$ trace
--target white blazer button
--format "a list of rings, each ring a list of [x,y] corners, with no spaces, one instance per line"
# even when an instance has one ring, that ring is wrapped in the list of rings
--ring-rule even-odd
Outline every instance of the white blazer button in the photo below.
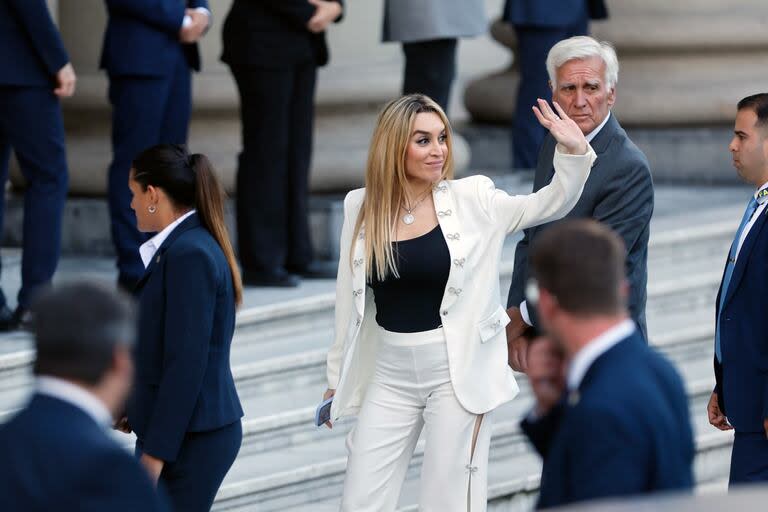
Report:
[[[443,315],[441,316],[447,316],[448,312],[447,310],[443,310],[441,314]]]

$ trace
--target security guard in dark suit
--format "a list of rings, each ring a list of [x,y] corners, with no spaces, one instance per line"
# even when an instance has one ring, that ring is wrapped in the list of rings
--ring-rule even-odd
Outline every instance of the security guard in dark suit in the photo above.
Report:
[[[325,39],[325,30],[329,23],[341,20],[343,0],[235,0],[224,24],[222,60],[230,66],[240,94],[243,149],[239,157],[237,177],[237,217],[239,253],[245,284],[261,286],[297,286],[300,277],[336,277],[335,268],[328,273],[314,265],[308,220],[308,185],[313,132],[315,83],[317,68],[328,63],[328,50]]]
[[[62,214],[67,192],[67,169],[64,131],[59,98],[71,96],[74,92],[76,77],[57,29],[54,24],[44,0],[0,0],[0,182],[6,183],[11,149],[13,149],[27,184],[24,207],[22,274],[22,286],[18,296],[18,307],[12,312],[7,306],[5,297],[0,290],[0,331],[15,329],[26,319],[32,296],[39,287],[49,283],[56,269],[60,255]],[[4,197],[0,197],[0,226],[4,207]]]

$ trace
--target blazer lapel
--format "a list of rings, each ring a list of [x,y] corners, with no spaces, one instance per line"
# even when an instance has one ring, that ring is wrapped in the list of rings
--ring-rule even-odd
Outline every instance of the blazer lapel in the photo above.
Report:
[[[435,211],[450,254],[451,262],[448,281],[441,304],[441,311],[450,307],[462,293],[466,274],[466,263],[467,259],[466,248],[466,234],[462,232],[453,195],[447,182],[443,180],[433,188],[433,199]]]
[[[152,273],[164,256],[164,253],[171,244],[184,232],[200,226],[200,222],[196,213],[191,215],[175,228],[173,230],[163,242],[156,252],[135,288],[134,292],[138,292],[143,286]]]
[[[766,222],[766,218],[768,215],[768,208],[764,208],[759,217],[751,228],[740,249],[730,282],[728,286],[727,294],[723,303],[724,307],[731,300],[744,274],[749,258],[751,252],[757,239],[760,235],[762,229]]]

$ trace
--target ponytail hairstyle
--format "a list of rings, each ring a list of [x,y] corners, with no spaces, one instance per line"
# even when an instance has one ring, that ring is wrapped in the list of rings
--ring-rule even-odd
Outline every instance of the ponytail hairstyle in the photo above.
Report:
[[[195,209],[202,224],[214,238],[222,250],[230,267],[236,304],[242,304],[242,283],[239,268],[224,220],[224,205],[225,193],[214,173],[213,168],[208,158],[201,154],[189,154],[185,146],[176,144],[164,144],[154,146],[142,152],[131,164],[134,170],[133,179],[145,190],[151,185],[162,189],[177,209]]]

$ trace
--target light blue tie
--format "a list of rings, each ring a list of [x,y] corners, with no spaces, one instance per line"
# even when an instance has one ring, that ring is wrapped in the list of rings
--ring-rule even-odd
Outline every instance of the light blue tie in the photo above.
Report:
[[[744,230],[758,206],[760,204],[757,199],[753,196],[746,209],[743,217],[731,246],[727,263],[721,287],[715,339],[715,354],[718,361],[722,361],[722,357],[720,339],[720,319],[728,289],[736,263],[736,258],[740,239]],[[763,199],[764,195],[761,190],[759,196]]]

